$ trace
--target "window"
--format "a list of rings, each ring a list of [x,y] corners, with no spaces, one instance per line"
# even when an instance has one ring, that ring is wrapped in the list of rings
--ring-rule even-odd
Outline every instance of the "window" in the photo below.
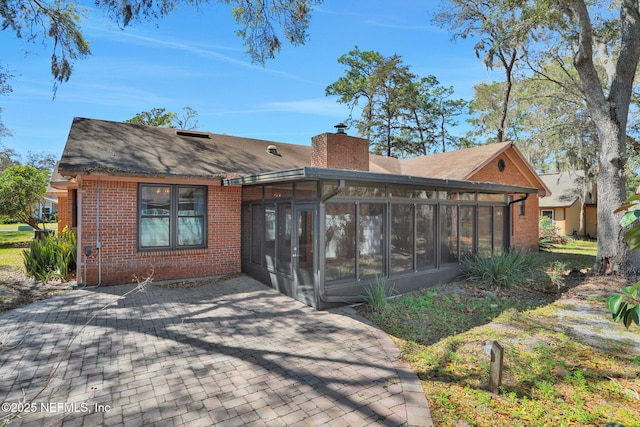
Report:
[[[139,234],[138,241],[140,250],[170,249],[180,249],[206,247],[206,197],[207,189],[203,186],[140,184],[139,189]]]
[[[552,210],[542,210],[541,215],[541,216],[545,216],[551,219],[552,221],[554,218],[554,211]]]
[[[523,200],[519,202],[519,216],[525,216],[525,201]]]

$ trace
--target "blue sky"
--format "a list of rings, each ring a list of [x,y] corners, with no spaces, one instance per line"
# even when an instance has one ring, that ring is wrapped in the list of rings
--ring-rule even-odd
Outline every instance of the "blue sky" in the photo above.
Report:
[[[100,11],[92,11],[83,25],[83,32],[91,44],[92,55],[76,63],[70,81],[61,85],[53,99],[48,47],[16,39],[12,32],[0,32],[3,55],[0,63],[16,76],[9,82],[14,92],[0,98],[3,122],[14,134],[1,140],[3,144],[21,154],[45,152],[59,156],[62,152],[73,116],[118,121],[129,119],[139,112],[158,107],[177,112],[187,105],[198,111],[199,130],[298,144],[310,144],[311,136],[334,130],[333,126],[348,117],[348,107],[325,95],[325,88],[345,73],[337,59],[357,46],[362,50],[375,50],[386,56],[398,53],[418,76],[435,75],[443,85],[455,87],[456,97],[471,99],[473,85],[489,79],[490,75],[473,52],[473,41],[458,40],[452,43],[450,34],[431,23],[432,13],[439,2],[419,0],[326,0],[313,14],[307,43],[301,46],[284,45],[282,51],[264,65],[252,64],[240,39],[234,34],[238,28],[227,6],[215,2],[199,11],[184,7],[161,21],[136,23],[122,31]]]

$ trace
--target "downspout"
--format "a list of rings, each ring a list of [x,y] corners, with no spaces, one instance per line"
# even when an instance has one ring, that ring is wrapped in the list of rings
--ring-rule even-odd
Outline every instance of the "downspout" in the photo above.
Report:
[[[345,188],[346,183],[344,179],[340,179],[337,187],[331,192],[320,199],[320,208],[318,214],[325,211],[324,206],[327,201],[336,196]],[[324,283],[324,273],[321,269],[320,276],[318,282],[318,291],[320,300],[328,302],[326,298]],[[318,253],[319,257],[323,257],[320,252],[320,246],[324,247],[326,244],[324,235],[318,236],[318,240],[319,244]],[[320,231],[323,227],[320,226],[321,218],[318,218],[318,228]]]
[[[508,248],[511,249],[512,245],[511,238],[514,234],[514,229],[513,231],[514,223],[514,218],[513,209],[512,211],[511,207],[513,204],[521,202],[527,200],[529,196],[529,193],[525,193],[524,197],[518,198],[520,199],[513,200],[508,203],[509,211],[509,219],[510,223],[509,232],[509,244]]]
[[[96,247],[98,254],[98,283],[96,287],[100,286],[102,283],[101,253],[100,230],[100,180],[98,177],[97,184],[97,189],[96,212]]]

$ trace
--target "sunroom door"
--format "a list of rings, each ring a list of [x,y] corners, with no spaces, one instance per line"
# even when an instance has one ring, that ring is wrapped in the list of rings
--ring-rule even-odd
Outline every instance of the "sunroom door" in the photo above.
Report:
[[[292,261],[294,285],[294,297],[298,300],[310,306],[316,306],[315,289],[315,280],[317,268],[316,243],[317,215],[317,207],[314,205],[299,205],[294,207],[294,218],[292,256]]]

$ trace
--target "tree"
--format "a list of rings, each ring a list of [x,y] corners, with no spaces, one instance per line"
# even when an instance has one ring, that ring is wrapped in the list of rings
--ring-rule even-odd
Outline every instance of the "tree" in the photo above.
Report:
[[[0,173],[0,215],[4,215],[18,220],[32,226],[35,229],[40,229],[34,216],[37,204],[42,203],[47,188],[49,175],[47,171],[38,169],[32,166],[27,165],[23,166],[18,165],[9,167]]]
[[[625,166],[628,149],[626,131],[636,72],[640,55],[640,6],[637,0],[623,0],[613,3],[602,1],[586,2],[582,0],[552,0],[544,2],[532,0],[505,1],[495,0],[489,3],[492,16],[507,10],[522,21],[521,28],[537,29],[528,33],[517,32],[515,40],[522,42],[535,40],[536,44],[530,43],[527,53],[531,63],[535,62],[537,52],[539,58],[553,58],[559,60],[570,55],[573,59],[571,64],[577,72],[580,92],[585,102],[589,116],[595,127],[598,139],[598,252],[595,270],[604,273],[618,271],[625,275],[632,275],[640,268],[640,256],[630,251],[623,241],[624,231],[619,222],[619,215],[612,212],[625,201]],[[514,38],[506,38],[504,46],[512,46]],[[481,27],[481,34],[487,33],[492,27]],[[498,46],[502,46],[503,41],[497,38]],[[503,27],[496,19],[496,28]]]
[[[500,0],[490,0],[482,2],[472,2],[464,0],[448,0],[441,3],[441,7],[434,19],[441,27],[449,29],[455,37],[479,39],[474,48],[477,58],[481,57],[484,64],[489,70],[499,65],[505,72],[505,83],[502,87],[503,91],[500,102],[501,106],[498,121],[496,137],[497,143],[506,140],[507,123],[513,87],[513,82],[519,62],[524,58],[525,50],[526,35],[532,34],[534,27],[530,21],[522,18],[528,14],[525,8],[515,10],[509,7],[509,2],[504,2]]]
[[[395,157],[404,157],[428,154],[434,147],[444,144],[456,143],[456,139],[449,133],[449,128],[458,124],[452,119],[464,109],[466,102],[462,100],[453,100],[448,98],[453,94],[453,88],[442,87],[434,75],[422,78],[410,72],[409,66],[405,65],[399,55],[386,57],[375,51],[362,51],[357,47],[337,60],[346,67],[345,75],[327,87],[325,91],[326,95],[339,95],[338,102],[348,104],[351,110],[348,122],[356,126],[360,135],[370,140],[372,153]],[[360,118],[354,118],[353,113],[356,108],[361,108]]]
[[[13,149],[6,147],[0,142],[0,173],[9,167],[12,166],[18,165],[19,163],[18,159],[19,157],[18,153]]]
[[[7,83],[13,76],[4,68],[0,65],[0,95],[6,95],[12,91],[12,87]],[[0,107],[0,140],[6,136],[10,136],[11,134],[10,129],[6,128],[2,121],[2,107]]]
[[[149,111],[145,111],[138,113],[132,118],[124,121],[126,123],[138,124],[150,126],[188,130],[192,130],[196,128],[198,124],[197,115],[198,115],[197,111],[188,106],[183,108],[184,112],[182,115],[174,112],[167,112],[165,108],[154,108]]]
[[[82,33],[80,24],[88,13],[88,9],[81,6],[79,0],[57,0],[53,1],[27,0],[3,0],[0,9],[3,30],[13,31],[17,38],[24,38],[31,42],[52,42],[51,71],[56,85],[68,80],[72,73],[74,61],[85,58],[91,53],[89,43]],[[279,52],[283,39],[294,45],[305,44],[307,30],[313,7],[323,0],[217,0],[232,6],[232,15],[241,28],[237,33],[242,38],[252,60],[261,63],[272,58]],[[158,20],[181,6],[192,6],[199,7],[207,1],[176,0],[162,0],[157,2],[140,0],[95,0],[95,6],[104,11],[123,28],[138,20]]]

